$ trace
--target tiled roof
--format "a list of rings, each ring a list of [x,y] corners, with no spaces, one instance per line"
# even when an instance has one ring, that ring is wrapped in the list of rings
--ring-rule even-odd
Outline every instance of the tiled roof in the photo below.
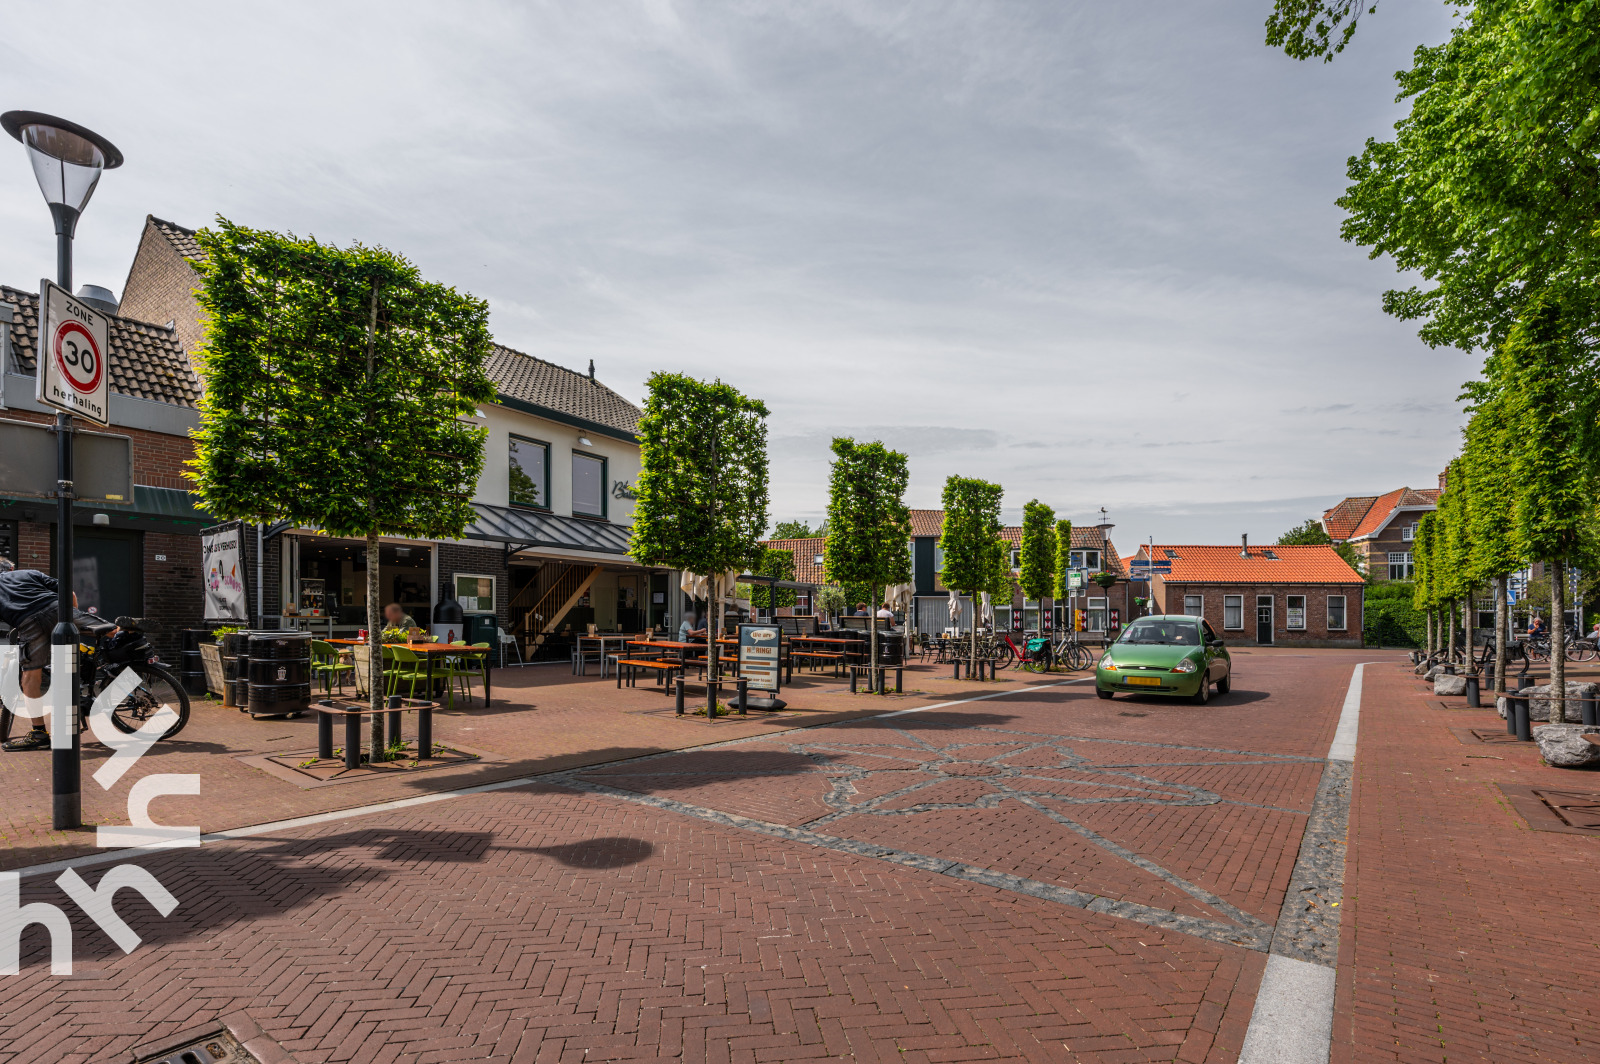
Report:
[[[153,216],[147,216],[148,223],[164,236],[184,258],[198,262],[204,258],[204,253],[195,238],[195,231]]]
[[[1342,538],[1357,539],[1372,535],[1381,529],[1396,510],[1408,508],[1434,508],[1438,505],[1439,492],[1435,489],[1414,490],[1404,486],[1377,498],[1348,536]]]
[[[485,366],[487,374],[503,395],[592,423],[632,434],[637,432],[642,411],[617,393],[589,376],[496,344]]]
[[[109,354],[110,386],[113,392],[135,398],[190,407],[194,407],[201,393],[200,384],[178,342],[176,330],[109,315],[110,350]],[[38,295],[0,285],[0,302],[10,303],[16,308],[10,328],[12,371],[24,374],[35,374],[39,307]]]
[[[1348,497],[1323,513],[1324,528],[1330,537],[1336,540],[1347,540],[1377,500],[1377,496]]]
[[[912,537],[931,536],[937,537],[942,533],[943,510],[911,509]],[[1097,527],[1073,525],[1070,549],[1097,549],[1102,547],[1101,533]],[[1127,571],[1111,542],[1107,538],[1101,564],[1105,570],[1125,575]],[[1001,529],[1000,536],[1014,547],[1021,547],[1021,526],[1006,526]]]
[[[823,566],[814,560],[824,553],[825,536],[799,539],[779,539],[762,541],[763,546],[774,549],[792,551],[794,556],[795,582],[823,585],[827,583],[823,574]]]
[[[1163,578],[1174,583],[1311,584],[1361,584],[1363,579],[1328,545],[1249,547],[1248,557],[1241,557],[1241,547],[1236,545],[1158,545],[1153,552],[1156,562],[1171,561],[1171,573]]]
[[[910,509],[913,537],[939,536],[942,532],[942,523],[944,513],[942,509]]]

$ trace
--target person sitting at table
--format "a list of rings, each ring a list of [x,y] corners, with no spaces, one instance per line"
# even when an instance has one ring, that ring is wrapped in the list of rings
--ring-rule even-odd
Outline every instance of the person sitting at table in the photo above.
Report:
[[[680,624],[678,634],[678,641],[683,642],[704,641],[707,636],[707,628],[700,614],[697,612],[691,615],[687,613]]]
[[[895,618],[895,613],[888,602],[884,602],[876,615],[878,619],[885,620],[893,622]]]
[[[385,627],[390,628],[410,629],[418,627],[414,619],[397,603],[391,603],[384,607]]]

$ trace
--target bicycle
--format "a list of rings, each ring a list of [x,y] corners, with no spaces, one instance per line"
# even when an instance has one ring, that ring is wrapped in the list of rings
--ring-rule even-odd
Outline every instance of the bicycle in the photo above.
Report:
[[[111,722],[119,731],[130,734],[137,731],[164,706],[177,712],[177,719],[158,739],[172,739],[190,720],[190,698],[176,677],[160,661],[137,620],[119,616],[115,624],[79,622],[80,640],[78,651],[80,695],[78,710],[80,725],[85,728],[95,699],[127,669],[132,669],[140,682],[111,712]],[[9,708],[0,708],[0,742],[10,741],[16,718]],[[52,670],[46,666],[44,690],[48,690]]]
[[[1094,660],[1092,652],[1078,640],[1077,631],[1072,631],[1059,636],[1052,650],[1053,658],[1073,671],[1080,671],[1090,668]]]

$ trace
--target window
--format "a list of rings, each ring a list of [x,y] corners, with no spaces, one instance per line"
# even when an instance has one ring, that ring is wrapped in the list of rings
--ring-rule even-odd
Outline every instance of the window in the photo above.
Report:
[[[1387,557],[1388,563],[1389,581],[1401,581],[1413,579],[1414,571],[1413,554],[1409,552],[1388,552]]]
[[[1102,597],[1098,598],[1090,597],[1087,601],[1087,630],[1091,632],[1105,632],[1107,616],[1107,598]]]
[[[572,514],[577,515],[606,517],[605,504],[606,461],[602,458],[574,452],[572,456]]]
[[[1101,567],[1101,552],[1097,549],[1088,549],[1084,550],[1074,550],[1070,552],[1071,567],[1099,571]]]
[[[1200,595],[1185,595],[1183,611],[1185,615],[1197,617],[1203,616],[1203,597]]]
[[[821,554],[816,554],[813,559],[813,564],[819,566],[824,565],[824,556]]]
[[[509,441],[509,501],[511,505],[549,509],[548,483],[549,479],[549,449],[547,444],[513,435]]]
[[[943,548],[936,544],[934,550],[934,570],[936,574],[942,573],[945,559]]]
[[[1346,597],[1342,595],[1330,595],[1327,602],[1327,628],[1331,631],[1342,631],[1346,629]]]
[[[805,592],[797,592],[794,605],[792,611],[793,616],[800,617],[811,616],[811,605],[810,594]]]
[[[1403,541],[1414,541],[1417,526],[1416,522],[1401,528],[1401,537]]]
[[[1243,595],[1224,595],[1224,616],[1223,620],[1224,630],[1240,630],[1244,629],[1243,614]]]
[[[1020,566],[1020,550],[1017,548],[1011,548],[1009,555],[1009,564],[1013,571],[1019,570]]]
[[[1302,595],[1287,595],[1286,600],[1286,625],[1287,629],[1302,630],[1306,628],[1306,597]]]
[[[1012,608],[1008,605],[995,605],[993,609],[994,613],[994,627],[996,632],[1003,632],[1011,629],[1012,617]]]

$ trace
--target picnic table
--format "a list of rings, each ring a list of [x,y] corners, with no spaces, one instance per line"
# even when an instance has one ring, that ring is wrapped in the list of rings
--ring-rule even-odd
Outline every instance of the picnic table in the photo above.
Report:
[[[438,657],[478,652],[468,645],[431,642],[427,643],[386,643],[382,645],[395,649],[405,649],[421,655],[427,663],[426,674],[429,694],[433,693],[434,670],[434,659]],[[492,671],[486,655],[484,663],[484,701],[486,709],[490,704]],[[365,646],[368,642],[357,639],[331,639],[325,641],[334,645]]]
[[[599,649],[600,675],[604,677],[606,670],[606,658],[608,644],[614,643],[619,646],[619,652],[632,641],[638,639],[637,635],[622,633],[597,633],[593,635],[585,634],[575,637],[579,663],[583,660],[585,642],[596,644]],[[587,666],[583,666],[585,673]]]
[[[818,645],[826,649],[836,649],[849,656],[859,656],[867,645],[863,640],[831,637],[813,636],[793,636],[790,642],[801,645]]]

